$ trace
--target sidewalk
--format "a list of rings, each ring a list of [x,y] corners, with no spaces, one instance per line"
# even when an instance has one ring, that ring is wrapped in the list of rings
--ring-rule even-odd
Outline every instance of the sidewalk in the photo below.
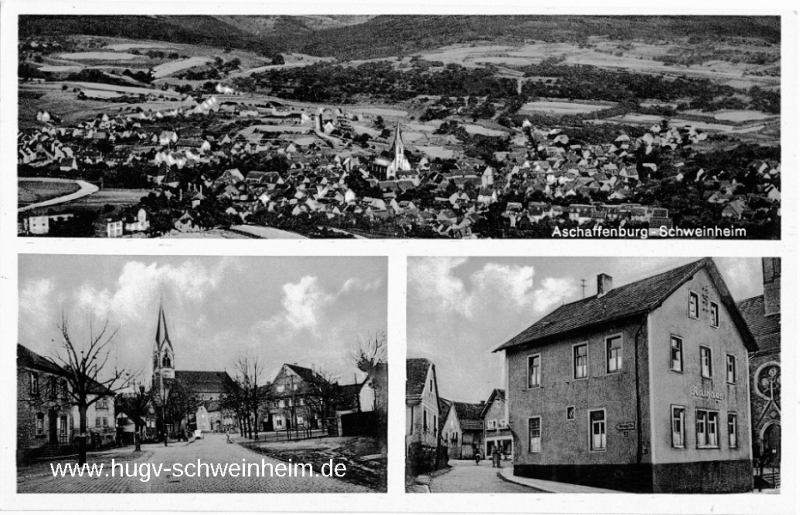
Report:
[[[618,491],[567,483],[550,481],[539,479],[526,478],[513,475],[513,467],[501,468],[499,472],[500,477],[507,481],[518,484],[531,487],[551,493],[623,493]]]

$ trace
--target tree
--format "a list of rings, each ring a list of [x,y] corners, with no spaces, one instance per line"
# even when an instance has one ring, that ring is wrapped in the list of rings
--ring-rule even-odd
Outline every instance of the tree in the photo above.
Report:
[[[114,396],[116,391],[128,386],[131,377],[122,369],[108,367],[108,362],[112,349],[111,345],[117,333],[118,329],[108,333],[108,319],[99,334],[95,336],[93,326],[90,323],[88,345],[79,346],[71,337],[67,318],[62,314],[62,322],[57,326],[63,338],[62,349],[66,357],[62,357],[62,352],[56,352],[56,358],[65,372],[65,378],[69,384],[68,390],[73,404],[78,407],[79,419],[79,465],[86,464],[87,412],[89,407],[102,399]]]
[[[121,394],[117,398],[117,403],[118,409],[125,413],[133,422],[135,427],[134,438],[135,451],[141,451],[141,447],[140,434],[143,422],[150,413],[153,396],[153,392],[151,388],[147,388],[144,384],[134,380],[131,385],[132,389],[132,393]]]
[[[327,419],[329,414],[342,399],[342,389],[338,382],[338,377],[328,371],[321,369],[316,369],[311,380],[307,381],[308,385],[308,395],[305,399],[305,403],[320,414],[322,418],[322,428],[327,427]]]
[[[285,64],[285,60],[283,56],[280,54],[276,54],[276,55],[272,57],[272,65],[281,65]]]
[[[257,358],[244,357],[237,362],[234,382],[226,386],[226,391],[223,397],[223,405],[236,413],[240,421],[241,433],[244,437],[246,432],[248,438],[253,438],[253,434],[258,435],[258,416],[260,409],[268,402],[269,389],[263,384],[259,384],[263,378],[264,368]]]
[[[386,368],[387,360],[387,341],[385,332],[376,332],[374,336],[362,339],[352,353],[352,357],[358,369],[367,374],[367,380],[375,393],[375,406],[378,443],[383,450],[387,447],[388,433],[388,376]]]

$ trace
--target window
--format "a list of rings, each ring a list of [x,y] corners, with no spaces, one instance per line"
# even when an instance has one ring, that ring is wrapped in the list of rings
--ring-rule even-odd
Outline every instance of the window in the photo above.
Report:
[[[503,419],[502,418],[499,422],[499,426],[501,429],[506,428],[508,427],[507,420]]]
[[[104,410],[108,408],[108,404],[107,399],[103,398],[104,399],[100,399],[97,403],[97,409]]]
[[[62,415],[60,418],[60,433],[62,436],[67,435],[67,430],[68,422],[67,416]]]
[[[719,309],[718,304],[714,302],[710,302],[710,322],[712,327],[719,327]]]
[[[303,424],[304,422],[304,420],[302,416],[297,416],[297,423],[299,424]]]
[[[34,395],[39,395],[39,381],[38,374],[31,372],[30,374],[31,390],[31,394]]]
[[[108,418],[106,417],[102,417],[102,427],[107,427],[108,425]]]
[[[44,415],[43,413],[39,413],[37,414],[36,425],[36,434],[39,435],[43,435],[44,431]]]
[[[284,385],[278,385],[276,389],[278,393],[283,393],[284,391]]]
[[[568,406],[566,409],[566,419],[569,420],[574,420],[575,418],[575,408],[572,406]]]
[[[433,390],[433,382],[431,378],[429,381],[429,390],[432,394]]]
[[[607,373],[611,373],[621,371],[622,367],[622,336],[614,336],[606,339],[607,370]]]
[[[699,299],[698,295],[694,292],[690,292],[689,297],[688,316],[695,319],[699,318]]]
[[[540,355],[537,355],[528,357],[528,388],[539,387],[541,384],[541,359]]]
[[[95,427],[99,427],[103,424],[100,423],[102,422],[101,417],[96,417],[95,423]]]
[[[427,432],[428,428],[428,422],[427,411],[423,409],[423,432]]]
[[[703,410],[697,410],[697,444],[698,448],[716,448],[719,446],[718,439],[718,412]]]
[[[61,395],[62,399],[66,401],[67,400],[69,399],[69,393],[68,384],[65,378],[60,381]]]
[[[573,347],[574,359],[574,379],[586,378],[588,374],[587,344],[580,344]]]
[[[285,406],[285,401],[283,400],[279,400],[278,403],[278,407],[280,408],[284,408]]]
[[[701,369],[701,373],[702,377],[707,378],[712,378],[712,358],[711,349],[707,347],[701,346],[700,349]]]
[[[438,433],[438,429],[437,416],[435,415],[433,415],[433,426],[432,431],[433,429],[433,434],[435,437]]]
[[[497,421],[496,419],[492,419],[487,421],[487,429],[493,430],[496,429],[497,425]]]
[[[681,406],[672,406],[672,415],[671,419],[672,429],[672,447],[679,448],[683,448],[685,444],[685,408]]]
[[[529,453],[536,453],[541,452],[541,417],[533,417],[529,419]]]
[[[58,385],[56,377],[51,377],[48,382],[48,395],[50,399],[56,399],[58,395]]]
[[[298,384],[295,384],[293,381],[292,386],[292,390],[295,391],[298,389]]]
[[[304,400],[305,399],[301,398],[299,399],[298,400],[298,406],[303,406],[304,404]]]
[[[726,357],[726,377],[727,383],[734,384],[736,383],[736,363],[735,356],[728,354]]]
[[[606,448],[606,430],[605,411],[602,410],[589,411],[590,437],[590,451],[604,451]]]
[[[674,371],[683,372],[683,342],[681,338],[672,335],[671,340],[671,369]]]
[[[279,418],[277,420],[276,418],[276,423],[277,427],[282,428],[283,426],[283,420]]]
[[[727,422],[728,426],[728,443],[730,448],[737,448],[738,444],[737,433],[737,415],[734,413],[728,413],[728,418]]]

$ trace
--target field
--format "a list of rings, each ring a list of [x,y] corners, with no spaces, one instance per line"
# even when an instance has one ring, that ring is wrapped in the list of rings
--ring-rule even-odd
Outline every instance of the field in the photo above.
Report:
[[[599,110],[606,109],[614,106],[606,105],[576,103],[557,101],[536,101],[525,104],[520,111],[521,113],[530,112],[536,112],[550,114],[565,115],[569,115],[591,113]]]
[[[79,60],[130,60],[135,59],[139,56],[133,54],[117,52],[80,52],[76,53],[61,54],[60,57],[64,59]]]
[[[170,49],[175,47],[168,44],[149,43],[137,42],[131,43],[120,43],[107,45],[103,48],[116,51],[124,51],[134,49]]]
[[[81,188],[74,182],[50,181],[45,181],[34,179],[19,179],[18,184],[18,203],[20,207],[49,200],[76,192]]]
[[[771,114],[754,111],[724,111],[714,115],[715,119],[737,122],[743,122],[755,120],[762,120],[772,118],[776,118],[776,116]]]
[[[495,137],[502,136],[506,136],[507,132],[487,128],[482,126],[471,124],[465,124],[464,127],[466,131],[470,134],[479,134],[487,136],[491,136]]]
[[[153,68],[155,78],[162,78],[183,70],[197,66],[201,66],[213,60],[207,57],[192,57],[184,60],[173,61],[161,64]]]

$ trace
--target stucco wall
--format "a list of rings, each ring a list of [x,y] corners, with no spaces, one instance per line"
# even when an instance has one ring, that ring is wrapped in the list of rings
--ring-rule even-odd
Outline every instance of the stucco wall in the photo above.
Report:
[[[514,465],[572,465],[631,464],[637,462],[637,432],[635,428],[625,431],[615,429],[618,424],[637,423],[634,338],[639,330],[639,363],[643,448],[647,448],[649,431],[647,405],[647,384],[646,327],[641,316],[605,326],[601,329],[582,332],[536,348],[515,348],[507,351],[509,381],[507,395],[509,406],[509,421],[514,439]],[[606,409],[606,429],[607,439],[605,451],[590,451],[588,411],[602,408]],[[605,338],[621,333],[623,340],[623,362],[621,371],[608,374],[606,370]],[[588,377],[584,379],[573,379],[573,344],[588,342]],[[528,432],[528,418],[534,416],[542,417],[542,436],[541,453],[529,453]],[[541,353],[542,379],[540,387],[527,388],[527,356]],[[567,406],[575,406],[575,420],[566,420]],[[649,462],[649,454],[643,454],[641,462]]]
[[[681,287],[650,315],[650,332],[652,387],[653,461],[657,464],[730,460],[745,460],[751,458],[750,414],[748,396],[748,355],[742,339],[709,276],[705,270],[701,270],[689,281]],[[719,411],[719,449],[697,449],[696,412],[698,408]],[[685,406],[685,448],[672,448],[671,405]],[[671,371],[670,339],[673,334],[683,339],[683,372]],[[738,418],[738,446],[734,450],[728,447],[727,415],[730,411],[736,413]],[[712,379],[701,378],[700,345],[711,348],[712,354]],[[726,380],[726,353],[736,358],[736,384],[728,384]],[[696,292],[700,298],[699,318],[695,319],[688,316],[689,291]],[[712,327],[708,310],[711,301],[719,305],[719,328]],[[721,396],[721,400],[693,393],[695,389],[699,392],[711,392],[713,397]]]

